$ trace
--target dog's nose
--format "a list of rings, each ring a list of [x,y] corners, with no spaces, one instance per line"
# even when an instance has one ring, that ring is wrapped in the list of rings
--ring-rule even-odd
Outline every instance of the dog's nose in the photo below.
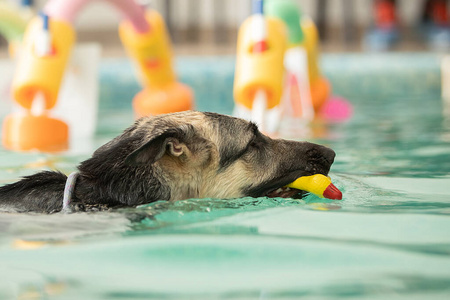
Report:
[[[334,157],[335,159],[336,154],[333,150],[327,147],[321,145],[317,145],[315,144],[312,152],[311,153],[312,156],[318,158],[320,158],[321,160],[325,160],[330,166],[334,161]]]
[[[321,145],[313,144],[309,144],[311,148],[308,151],[308,167],[305,169],[313,174],[321,173],[320,174],[327,175],[334,161],[335,156],[335,152],[331,149],[327,147]]]
[[[334,162],[334,159],[336,155],[335,151],[327,147],[324,147],[323,145],[323,150],[322,150],[324,158],[331,164]]]

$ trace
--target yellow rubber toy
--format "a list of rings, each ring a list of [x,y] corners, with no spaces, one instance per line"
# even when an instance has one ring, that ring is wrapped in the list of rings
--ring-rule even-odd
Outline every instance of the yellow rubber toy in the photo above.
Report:
[[[234,84],[234,95],[235,101],[243,105],[249,109],[252,109],[253,102],[257,91],[264,90],[267,96],[267,108],[270,109],[280,104],[282,94],[284,69],[282,63],[287,44],[286,39],[286,31],[283,22],[278,19],[270,17],[266,18],[268,50],[258,53],[253,53],[254,42],[252,36],[252,24],[254,16],[247,19],[240,28],[238,36],[237,53],[236,68]]]
[[[75,33],[73,28],[68,22],[51,19],[49,28],[52,39],[52,53],[45,56],[38,56],[35,51],[35,38],[43,26],[42,18],[36,17],[30,24],[26,31],[23,43],[23,48],[12,84],[13,97],[23,108],[30,109],[37,92],[41,92],[45,99],[46,109],[50,109],[54,107],[57,101],[59,90],[63,77],[67,62],[69,58],[72,46],[75,40]]]
[[[293,188],[309,192],[314,194],[322,198],[326,198],[336,200],[342,200],[342,192],[337,189],[331,182],[330,178],[327,177],[321,174],[315,174],[317,175],[305,176],[301,177],[286,186],[292,188]]]
[[[136,62],[144,89],[135,96],[133,100],[133,107],[137,118],[150,115],[155,115],[190,110],[194,109],[193,91],[186,85],[177,81],[172,62],[172,51],[170,41],[164,21],[161,15],[153,9],[146,12],[146,19],[150,28],[148,32],[142,33],[136,31],[130,21],[126,20],[121,23],[119,29],[119,34],[123,44],[132,59]]]
[[[121,22],[119,29],[119,35],[123,44],[131,58],[135,60],[139,68],[141,80],[144,86],[151,87],[162,87],[175,81],[176,77],[173,70],[172,61],[172,51],[165,24],[161,15],[156,10],[149,10],[145,15],[151,29],[146,33],[140,33],[136,31],[130,21],[126,20]]]

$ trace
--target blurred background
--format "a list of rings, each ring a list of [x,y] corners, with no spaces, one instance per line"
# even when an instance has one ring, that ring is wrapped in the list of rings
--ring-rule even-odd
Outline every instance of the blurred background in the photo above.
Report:
[[[382,50],[397,51],[424,51],[431,50],[446,51],[450,37],[448,32],[441,33],[445,45],[430,45],[430,37],[424,29],[430,24],[448,25],[448,0],[408,0],[386,1],[364,0],[297,0],[302,10],[312,18],[318,26],[322,42],[321,47],[322,52],[333,52],[381,50],[377,47],[369,44],[379,37],[373,37],[374,28],[386,26],[396,29],[395,35],[387,48],[382,46]],[[173,41],[176,54],[201,55],[235,54],[237,31],[243,20],[251,14],[251,0],[141,0],[141,2],[152,6],[162,13],[167,23]],[[103,56],[121,56],[125,54],[117,33],[119,19],[119,12],[103,1],[92,1],[76,20],[78,42],[96,41],[103,45]],[[7,57],[7,43],[0,35],[0,57]],[[46,0],[36,0],[31,2],[33,10],[40,11]],[[0,0],[8,2],[21,2],[21,0]]]
[[[160,113],[164,109],[195,102],[194,109],[229,114],[240,110],[269,128],[267,120],[280,123],[279,137],[313,142],[328,146],[337,152],[331,174],[334,183],[344,194],[344,201],[327,200],[310,195],[301,200],[246,197],[232,200],[196,199],[172,202],[158,201],[135,209],[93,214],[0,214],[0,279],[0,299],[304,299],[450,299],[450,80],[450,47],[449,4],[447,0],[296,0],[301,9],[316,22],[321,38],[319,57],[312,25],[305,31],[304,45],[298,45],[294,64],[285,64],[286,52],[274,52],[274,60],[259,55],[267,45],[264,39],[251,40],[253,64],[236,63],[236,57],[250,61],[243,46],[236,56],[237,31],[244,19],[252,14],[251,0],[156,0],[142,4],[151,5],[162,14],[171,34],[175,56],[173,66],[163,63],[171,58],[164,43],[152,44],[154,34],[143,38],[145,55],[127,55],[118,35],[119,12],[105,1],[91,1],[75,20],[77,41],[69,59],[65,57],[71,48],[69,27],[52,35],[59,47],[53,49],[44,17],[33,27],[39,31],[21,44],[27,20],[41,10],[47,0],[0,0],[0,35],[8,36],[9,44],[0,36],[0,186],[44,169],[56,169],[68,175],[97,148],[114,138],[139,116]],[[278,115],[269,113],[259,99],[278,91]],[[34,13],[23,7],[8,10],[3,4],[30,3]],[[242,91],[258,84],[254,95]],[[24,21],[14,17],[11,11],[20,11]],[[285,42],[275,33],[281,42],[268,49],[276,49]],[[309,96],[310,111],[303,105]],[[63,5],[76,0],[58,0]],[[56,103],[50,110],[44,105]],[[135,50],[128,39],[128,49]]]

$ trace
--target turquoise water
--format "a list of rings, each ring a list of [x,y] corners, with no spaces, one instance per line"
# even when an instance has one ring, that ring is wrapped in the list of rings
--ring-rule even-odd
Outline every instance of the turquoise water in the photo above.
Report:
[[[450,113],[446,116],[439,94],[434,90],[418,92],[412,87],[397,94],[359,90],[349,92],[348,98],[354,104],[354,117],[347,123],[316,126],[307,140],[328,145],[337,151],[337,156],[330,175],[345,195],[342,201],[323,200],[311,195],[302,200],[250,198],[232,200],[194,199],[173,203],[159,202],[137,208],[110,213],[35,215],[0,214],[0,299],[135,299],[445,299],[450,297]],[[78,162],[88,157],[91,151],[79,150],[75,149],[62,155],[20,154],[0,150],[0,183],[11,182],[19,176],[32,173],[42,168],[55,167],[69,174]],[[92,150],[112,138],[132,121],[131,112],[118,106],[102,104],[99,131],[91,146]],[[217,111],[227,113],[231,103],[219,102]],[[209,91],[199,90],[197,94],[206,95]],[[336,82],[336,86],[346,86],[341,82]]]

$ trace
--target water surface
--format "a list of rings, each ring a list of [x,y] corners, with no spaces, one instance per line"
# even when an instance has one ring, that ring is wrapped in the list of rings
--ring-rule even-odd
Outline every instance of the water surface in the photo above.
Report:
[[[1,214],[0,222],[0,299],[103,299],[296,299],[302,297],[310,299],[448,299],[450,292],[450,115],[445,116],[439,95],[408,97],[386,97],[368,96],[351,98],[356,115],[348,123],[317,126],[308,140],[332,147],[338,153],[330,176],[345,195],[342,201],[323,200],[311,195],[302,200],[254,198],[229,200],[207,199],[191,199],[174,203],[160,202],[110,213],[35,215]],[[73,171],[77,163],[90,155],[90,151],[80,150],[75,149],[62,155],[20,154],[0,150],[0,182],[5,183],[43,168],[57,168],[67,173]],[[103,110],[99,132],[91,146],[92,150],[117,134],[132,121],[131,112]]]

